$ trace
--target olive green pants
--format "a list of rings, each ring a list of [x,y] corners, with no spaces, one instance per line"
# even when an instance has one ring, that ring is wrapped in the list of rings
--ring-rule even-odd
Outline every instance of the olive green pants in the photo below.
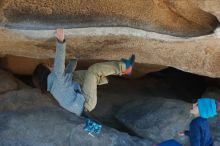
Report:
[[[81,85],[83,93],[85,97],[85,107],[88,111],[92,111],[95,107],[97,103],[97,85],[101,85],[109,83],[106,77],[110,75],[120,75],[124,74],[122,73],[126,68],[125,64],[121,62],[117,61],[111,61],[109,62],[97,63],[91,66],[90,66],[88,70],[82,70],[74,71],[73,76],[73,80],[78,82]]]

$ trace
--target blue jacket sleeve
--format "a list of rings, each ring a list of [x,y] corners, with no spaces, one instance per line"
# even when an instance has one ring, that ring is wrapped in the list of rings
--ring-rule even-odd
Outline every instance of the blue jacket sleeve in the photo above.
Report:
[[[65,73],[72,73],[75,69],[77,65],[77,60],[75,59],[71,59],[68,64],[65,70]]]
[[[190,131],[189,129],[190,133],[190,140],[191,146],[201,146],[200,141],[201,143],[201,133],[200,128],[198,123],[194,122],[190,124]]]
[[[184,133],[186,136],[190,136],[190,131],[189,130],[185,130]]]
[[[56,52],[54,64],[54,70],[53,70],[58,79],[62,77],[64,75],[65,63],[66,48],[66,44],[65,41],[62,43],[61,43],[57,41],[56,44]]]

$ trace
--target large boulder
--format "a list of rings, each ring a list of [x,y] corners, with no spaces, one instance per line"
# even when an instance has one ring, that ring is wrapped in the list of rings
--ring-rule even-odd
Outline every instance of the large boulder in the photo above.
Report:
[[[220,126],[219,128],[220,122],[220,116],[219,115],[214,118],[209,119],[209,122],[211,130],[213,136],[214,142],[216,146],[220,145]],[[220,114],[220,112],[217,113]]]
[[[128,1],[118,0],[88,1],[76,0],[72,1],[66,0],[51,0],[47,1],[43,0],[36,1],[26,0],[1,0],[0,5],[0,36],[0,56],[11,55],[39,59],[40,61],[43,59],[54,58],[55,45],[54,32],[52,29],[62,26],[67,28],[66,33],[68,46],[67,53],[67,58],[78,57],[84,60],[119,60],[123,57],[127,57],[133,53],[137,56],[137,63],[151,65],[158,65],[164,68],[169,66],[193,73],[213,77],[220,77],[219,58],[219,29],[216,29],[219,24],[218,19],[213,14],[218,14],[218,1],[208,3],[208,0],[200,3],[194,0],[183,0],[179,1],[167,0],[138,0],[134,2],[129,0]],[[33,71],[34,66],[37,62],[30,61],[27,65],[27,69],[20,70],[16,67],[19,72],[29,73]],[[191,38],[191,36],[201,36],[202,34],[207,36]],[[148,67],[144,67],[143,71],[148,71]],[[201,10],[204,9],[209,12]]]
[[[15,74],[24,75],[32,75],[34,70],[38,64],[42,63],[51,64],[55,61],[52,59],[42,59],[30,58],[18,56],[7,55],[3,57],[2,57],[0,61],[0,66],[5,69],[6,69]],[[154,72],[167,68],[166,66],[155,65],[147,64],[143,64],[136,63],[134,66],[132,73],[132,77],[134,78],[141,77],[147,74],[147,73]],[[77,66],[76,70],[87,70],[92,64],[100,62],[102,62],[105,60],[78,60]],[[66,63],[68,63],[68,60],[66,60]]]
[[[204,93],[203,92],[202,97],[207,97],[212,98],[219,101],[220,103],[220,88],[215,86],[211,86],[209,87],[208,87]]]
[[[47,1],[43,0],[36,1],[28,0],[3,0],[0,4],[0,24],[10,28],[35,29],[50,29],[62,25],[69,28],[78,27],[89,27],[112,26],[124,26],[162,33],[178,36],[198,36],[207,34],[213,32],[218,25],[219,22],[215,16],[202,10],[189,0],[183,0],[179,1],[167,0],[162,1],[158,0],[138,0],[134,1],[126,0],[128,1],[120,0],[105,0],[91,1],[75,0],[71,1],[67,0],[51,0]]]
[[[48,146],[74,146],[78,145],[89,146],[122,146],[126,145],[131,146],[148,146],[153,144],[150,140],[133,137],[126,134],[105,126],[104,125],[100,134],[92,136],[87,133],[83,129],[85,125],[85,119],[83,117],[79,117],[61,108],[55,103],[51,100],[49,96],[42,94],[39,90],[35,89],[25,89],[6,93],[0,97],[1,106],[0,111],[0,145],[5,146]]]
[[[98,116],[100,120],[107,125],[112,125],[110,126],[119,129],[126,130],[128,129],[123,129],[122,125],[116,120],[115,115],[122,107],[128,103],[139,101],[146,98],[152,98],[156,100],[160,97],[171,99],[176,99],[183,100],[191,103],[193,98],[200,97],[204,91],[206,87],[204,80],[203,82],[203,77],[199,77],[195,75],[189,74],[173,69],[168,69],[155,73],[151,73],[144,77],[137,79],[128,80],[123,78],[119,78],[109,77],[109,85],[98,86],[98,100],[96,108],[92,112],[97,118]]]
[[[192,0],[193,3],[197,6],[203,10],[212,14],[218,17],[219,20],[220,18],[220,8],[219,10],[220,6],[220,1],[218,0]]]
[[[132,132],[142,137],[151,139],[158,142],[158,143],[170,139],[175,139],[185,144],[187,143],[187,138],[181,138],[178,136],[178,132],[188,129],[188,126],[191,121],[191,117],[189,112],[190,108],[190,104],[183,101],[173,99],[169,99],[154,97],[156,98],[152,98],[144,99],[140,100],[129,103],[123,107],[117,114],[117,119]]]
[[[16,56],[6,55],[6,56],[1,58],[0,62],[0,66],[5,69],[15,74],[20,75],[32,75],[34,70],[38,64],[43,63],[48,64],[53,62],[53,60],[47,59],[37,59],[24,57]]]
[[[16,80],[10,73],[5,71],[1,69],[0,70],[0,94],[4,93],[9,91],[18,89],[18,84]]]
[[[192,119],[192,115],[191,117],[189,112],[191,104],[186,102],[174,99],[170,99],[162,98],[155,96],[151,98],[150,96],[146,94],[147,98],[139,99],[135,101],[130,102],[121,108],[118,113],[116,117],[120,123],[124,125],[131,133],[134,133],[142,137],[151,139],[158,142],[173,138],[177,140],[183,144],[188,146],[189,139],[185,137],[178,137],[178,132],[189,128],[189,124]],[[219,115],[217,117],[209,119],[210,126],[212,134],[214,139],[215,145],[220,145],[220,138],[219,119]],[[208,87],[206,91],[200,96],[204,97],[208,97],[213,98],[220,101],[220,91],[218,87]],[[160,86],[158,89],[159,95],[164,94],[165,97],[167,95],[172,96],[172,94],[166,94],[170,92],[161,91]],[[183,91],[176,91],[183,95],[187,91],[181,90]],[[178,94],[173,91],[176,96],[180,96]],[[180,90],[180,87],[176,88]],[[146,91],[149,92],[150,90]],[[171,85],[174,86],[176,85]],[[172,89],[175,90],[177,89]]]
[[[4,94],[0,95],[0,101],[1,105],[0,108],[0,112],[13,111],[28,109],[30,109],[38,107],[45,107],[45,106],[49,107],[58,105],[56,101],[54,100],[52,96],[43,94],[40,90],[36,89],[29,88],[25,89],[22,89],[14,91],[11,91]]]
[[[136,62],[142,64],[147,64],[158,65],[164,67],[170,66],[184,71],[211,77],[220,77],[219,57],[220,53],[220,48],[219,39],[215,34],[207,36],[194,38],[179,38],[142,31],[137,29],[117,27],[113,27],[111,28],[83,28],[66,30],[67,46],[67,59],[70,58],[78,57],[83,60],[119,60],[123,57],[127,57],[132,54],[136,54]],[[42,60],[55,57],[55,47],[54,30],[18,30],[0,29],[0,35],[1,35],[0,41],[5,42],[0,44],[0,55],[3,56],[7,55],[20,56]],[[34,65],[29,68],[34,68],[35,63],[29,62],[27,66]],[[148,70],[146,66],[142,70]],[[23,69],[24,71],[28,70],[30,72],[33,70]]]
[[[153,144],[153,143],[145,139],[141,139],[136,137],[132,137],[125,133],[120,132],[116,130],[103,126],[101,133],[97,135],[91,136],[86,132],[83,129],[85,125],[85,119],[77,117],[75,115],[60,109],[54,108],[44,108],[32,109],[24,111],[8,112],[0,112],[0,139],[1,137],[0,145],[5,146],[60,146],[75,146],[79,145],[88,146],[125,146],[123,145],[132,146],[149,146]]]

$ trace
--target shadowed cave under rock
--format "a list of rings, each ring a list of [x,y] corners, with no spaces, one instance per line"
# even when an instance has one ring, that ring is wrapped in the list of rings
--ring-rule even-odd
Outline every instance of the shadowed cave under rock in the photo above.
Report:
[[[105,126],[110,127],[119,131],[127,134],[133,138],[139,138],[142,142],[145,141],[143,145],[148,145],[166,140],[167,139],[173,138],[177,140],[185,146],[188,146],[188,141],[187,137],[178,137],[177,134],[180,130],[188,128],[188,125],[192,118],[189,113],[191,105],[195,98],[204,97],[211,97],[219,100],[218,96],[220,95],[220,82],[218,78],[212,78],[189,73],[170,67],[160,67],[159,71],[148,69],[149,73],[147,74],[137,72],[140,66],[135,64],[134,69],[134,76],[129,78],[125,76],[121,77],[113,76],[108,76],[109,84],[98,86],[98,100],[96,108],[91,113],[95,118]],[[56,117],[51,109],[44,109],[52,106],[57,110],[59,109],[68,114],[73,118],[75,115],[68,112],[61,108],[50,94],[43,94],[36,90],[34,88],[31,75],[14,74],[15,77],[24,83],[17,89],[11,89],[5,93],[0,94],[1,98],[0,97],[1,106],[0,110],[2,114],[5,113],[5,117],[9,116],[13,113],[16,113],[12,117],[21,115],[22,117],[33,110],[39,109],[40,111],[33,111],[34,115],[40,114],[35,118],[43,116],[42,114],[50,114],[40,120],[47,120],[55,118],[53,121],[64,119]],[[213,120],[210,120],[212,131],[217,144],[219,144],[219,129],[216,127],[219,123],[218,117]],[[98,60],[92,61],[80,60],[76,70],[85,69]],[[33,119],[27,119],[26,123],[30,126],[29,128],[35,128],[41,125],[32,123]],[[82,132],[84,127],[79,128],[76,132]],[[11,68],[5,68],[5,70],[16,72]],[[6,65],[4,61],[1,63],[3,69]],[[136,141],[133,145],[140,145]],[[53,118],[49,116],[51,113],[54,117]],[[37,113],[41,111],[43,109],[43,113]],[[43,124],[43,127],[48,128],[48,127]],[[27,67],[31,68],[30,63]],[[13,132],[17,130],[12,128]],[[88,144],[86,140],[84,144]],[[97,140],[100,140],[97,135]],[[19,116],[15,119],[18,120]],[[22,135],[25,133],[19,133]],[[7,125],[6,127],[11,127]]]
[[[212,87],[220,88],[220,80],[203,76],[201,76],[189,73],[170,67],[169,67],[160,71],[152,72],[132,79],[125,76],[124,77],[108,76],[109,84],[98,86],[98,100],[96,108],[92,111],[92,115],[100,122],[110,127],[118,129],[119,131],[126,132],[133,136],[137,136],[143,138],[144,137],[127,128],[127,127],[116,118],[117,113],[122,107],[128,103],[149,98],[156,98],[175,99],[183,101],[188,103],[192,103],[196,99],[204,96],[204,94],[208,88],[214,88]],[[19,79],[31,87],[35,88],[32,82],[32,76],[28,75],[21,75],[15,74],[15,77]],[[90,60],[88,64],[87,61],[81,61],[76,70],[82,69],[86,69],[91,62],[94,62]]]

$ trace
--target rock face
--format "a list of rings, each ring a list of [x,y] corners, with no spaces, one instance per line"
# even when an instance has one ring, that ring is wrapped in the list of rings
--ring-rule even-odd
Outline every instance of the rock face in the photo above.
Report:
[[[66,0],[51,0],[47,1],[43,0],[36,1],[28,0],[1,0],[0,5],[0,37],[0,56],[11,55],[39,59],[43,59],[54,58],[55,44],[54,33],[53,29],[61,26],[67,28],[66,35],[68,46],[67,57],[79,57],[83,60],[118,60],[122,57],[126,57],[133,53],[137,55],[137,63],[151,65],[159,65],[163,68],[170,66],[188,72],[211,77],[220,77],[219,58],[220,46],[219,42],[220,30],[215,28],[220,24],[216,16],[219,16],[218,1],[214,1],[211,3],[204,1],[200,3],[194,0],[183,0],[179,1],[169,0],[138,0],[134,2],[130,0],[106,0],[90,1],[76,0],[72,1]],[[32,72],[36,62],[31,62],[31,66],[27,66],[27,69],[22,68],[20,72],[24,73]],[[153,68],[146,67],[143,71],[151,70]],[[200,37],[194,37],[208,34],[212,35]]]
[[[83,130],[85,120],[77,117],[70,113],[57,108],[42,108],[36,109],[18,111],[14,112],[0,112],[0,124],[1,122],[0,131],[0,139],[1,137],[0,145],[9,146],[19,145],[26,146],[26,145],[33,146],[48,146],[46,145],[61,146],[59,145],[66,146],[68,145],[73,146],[79,145],[88,146],[104,146],[102,145],[111,146],[122,146],[126,145],[131,146],[148,146],[153,144],[149,141],[129,136],[127,134],[119,132],[110,128],[104,127],[103,128],[100,134],[93,137]]]
[[[190,116],[189,112],[191,104],[181,101],[173,99],[160,98],[160,97],[154,95],[147,90],[145,94],[146,97],[138,98],[138,100],[134,100],[128,103],[121,108],[115,117],[132,133],[134,133],[142,137],[148,138],[153,140],[159,142],[169,139],[175,139],[186,146],[189,146],[189,139],[186,137],[180,137],[177,135],[179,131],[182,131],[182,129],[188,129],[189,123],[191,122],[192,116]],[[220,124],[219,119],[219,114],[217,117],[209,119],[209,123],[215,144],[216,145],[220,145],[220,133],[219,135],[220,130],[218,125]],[[208,97],[213,98],[220,101],[220,92],[219,88],[215,87],[209,87],[200,97]],[[157,88],[159,95],[168,95],[167,93],[161,90],[161,88]],[[175,94],[179,99],[179,95],[174,91],[167,91]],[[188,90],[183,91],[179,94],[183,94]],[[153,96],[152,98],[147,94],[152,94]],[[158,86],[155,83],[154,86]],[[179,87],[178,87],[180,89],[184,89]],[[176,85],[171,85],[174,86]]]
[[[0,4],[0,9],[1,23],[7,27],[29,29],[41,28],[46,29],[55,28],[61,24],[69,28],[78,27],[84,27],[117,26],[124,26],[162,33],[178,36],[198,36],[207,34],[213,32],[219,23],[216,17],[213,15],[204,11],[192,3],[192,1],[186,0],[177,1],[169,0],[137,0],[134,2],[130,0],[106,0],[90,1],[76,0],[72,1],[68,0],[51,0],[47,1],[43,0],[36,1],[28,0],[3,0]]]
[[[0,94],[5,93],[3,92],[7,92],[9,91],[18,89],[18,82],[17,84],[16,80],[11,74],[0,69],[0,88],[1,86],[0,90]]]
[[[0,110],[1,112],[14,111],[29,109],[43,107],[47,106],[48,107],[53,107],[57,104],[53,98],[52,97],[50,98],[44,94],[42,94],[39,90],[29,88],[31,89],[24,89],[12,91],[4,94],[0,95],[0,99],[1,105]]]
[[[190,104],[179,100],[168,99],[162,98],[153,98],[149,99],[141,100],[135,102],[129,103],[122,108],[118,113],[117,115],[117,119],[133,132],[142,137],[149,138],[155,141],[160,142],[170,139],[175,139],[180,141],[183,140],[178,137],[178,132],[182,131],[184,129],[188,129],[188,126],[191,120],[189,112],[190,106]]]
[[[74,146],[78,145],[89,146],[122,146],[126,145],[131,146],[146,146],[153,145],[152,141],[131,136],[125,133],[110,128],[103,125],[103,128],[100,134],[93,137],[83,130],[83,128],[85,125],[85,119],[81,117],[78,117],[71,113],[66,111],[58,106],[56,102],[48,95],[43,94],[37,89],[28,88],[24,87],[23,89],[18,88],[8,92],[0,94],[0,104],[1,102],[0,111],[0,145],[7,146],[21,145],[24,146],[28,145],[31,146],[46,146],[50,145],[57,146],[68,146],[66,145]],[[8,82],[12,85],[14,83],[9,81],[16,79],[11,75],[8,77],[0,81]],[[1,70],[0,75],[10,74]],[[2,90],[5,87],[1,86]]]
[[[77,116],[71,113],[66,111],[58,106],[56,102],[48,96],[43,94],[37,89],[26,88],[8,92],[0,95],[0,104],[1,102],[0,111],[0,146],[49,146],[47,145],[55,146],[75,146],[79,145],[88,146],[122,146],[126,145],[131,146],[148,146],[153,144],[150,140],[129,136],[128,134],[121,132],[105,126],[104,125],[100,134],[93,137],[89,135],[83,129],[85,125],[85,118]],[[1,85],[0,88],[4,88]]]
[[[195,5],[204,10],[207,12],[208,12],[218,17],[219,20],[220,18],[220,8],[219,10],[220,5],[220,1],[218,0],[210,0],[212,1],[208,0],[192,0]]]
[[[209,120],[211,131],[214,137],[213,136],[214,140],[216,146],[220,145],[220,132],[219,134],[220,129],[218,125],[220,125],[220,117],[218,116]],[[219,112],[218,113],[219,115]]]
[[[15,56],[7,55],[5,57],[1,58],[0,62],[0,66],[5,69],[15,74],[24,75],[32,75],[34,70],[38,64],[43,63],[50,63],[50,59],[36,59],[24,57]],[[52,59],[51,62],[53,62]]]
[[[98,105],[93,113],[103,124],[107,123],[111,125],[112,119],[121,107],[122,107],[117,116],[118,120],[128,129],[142,137],[146,137],[144,139],[138,138],[108,127],[104,126],[101,133],[92,137],[82,130],[86,120],[82,117],[78,117],[66,111],[57,105],[53,98],[48,95],[42,94],[38,89],[28,88],[25,85],[16,89],[0,94],[0,145],[7,146],[21,145],[24,146],[46,146],[51,145],[55,146],[66,145],[101,146],[105,145],[110,146],[149,146],[167,139],[174,138],[188,146],[186,137],[182,138],[176,137],[178,132],[188,128],[188,124],[191,118],[189,116],[189,104],[182,101],[171,99],[165,99],[171,97],[182,98],[182,96],[186,98],[195,96],[201,92],[200,79],[195,79],[195,75],[191,78],[187,78],[176,72],[168,72],[172,80],[166,79],[167,75],[167,71],[163,72],[155,73],[139,80],[127,80],[114,78],[113,83],[110,80],[110,85],[99,87],[98,92]],[[216,144],[219,145],[219,119],[218,117],[211,119],[210,123]],[[211,94],[218,97],[219,91],[212,89]],[[15,79],[12,75],[4,81]],[[200,88],[195,92],[194,87]],[[158,79],[151,79],[152,76]],[[4,88],[2,85],[0,88]]]
[[[126,128],[120,127],[123,125],[116,120],[115,116],[118,112],[126,104],[153,98],[157,103],[157,98],[164,97],[162,98],[183,100],[191,103],[193,98],[200,97],[204,92],[207,86],[202,77],[201,77],[172,69],[168,69],[155,73],[151,73],[144,77],[137,79],[128,80],[123,78],[119,78],[109,77],[109,85],[98,86],[98,102],[96,107],[92,113],[97,117],[104,123],[110,126],[124,131],[128,131],[131,135],[135,133]],[[133,120],[135,123],[135,115]],[[175,116],[181,116],[180,114]]]
[[[220,102],[220,89],[216,87],[212,86],[214,87],[211,87],[207,88],[205,92],[203,93],[202,97],[207,97],[212,98]]]
[[[119,60],[123,57],[127,57],[134,53],[137,57],[136,62],[163,66],[169,66],[188,72],[211,77],[220,77],[220,69],[219,65],[220,47],[219,39],[214,34],[209,36],[196,38],[186,39],[165,37],[158,34],[148,33],[140,30],[136,30],[129,28],[87,28],[83,29],[66,30],[67,38],[67,58],[78,57],[83,60]],[[22,56],[32,58],[40,59],[53,58],[55,50],[55,39],[52,39],[54,31],[32,31],[28,30],[24,31],[6,30],[2,29],[0,32],[1,36],[0,53],[3,56],[7,54],[17,56]],[[44,39],[41,38],[43,35]]]
[[[55,61],[52,59],[41,59],[31,58],[16,56],[7,55],[3,57],[2,57],[0,61],[0,66],[5,69],[15,74],[22,75],[32,75],[34,70],[38,64],[42,63],[51,64]],[[148,73],[158,71],[167,68],[166,66],[154,65],[146,64],[140,63],[142,64],[136,63],[134,66],[132,73],[132,77],[134,78],[141,77],[147,74]],[[100,62],[102,62],[105,60],[78,60],[76,70],[87,70],[92,64]],[[66,63],[68,63],[68,60],[66,60]]]

